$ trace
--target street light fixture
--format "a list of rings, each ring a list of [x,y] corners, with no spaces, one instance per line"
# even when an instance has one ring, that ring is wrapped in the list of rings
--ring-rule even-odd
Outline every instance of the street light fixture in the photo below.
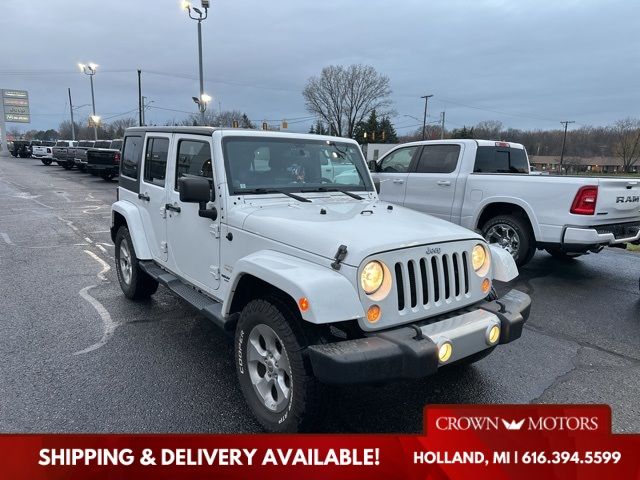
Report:
[[[202,0],[201,5],[204,10],[204,14],[198,7],[193,7],[189,1],[183,0],[181,4],[182,9],[187,11],[190,19],[198,21],[197,29],[198,36],[199,73],[200,93],[199,98],[193,97],[199,108],[201,120],[201,124],[205,124],[205,112],[208,100],[204,99],[207,97],[210,99],[204,92],[203,68],[202,55],[202,45],[201,22],[207,18],[209,5],[209,0]],[[197,16],[192,15],[192,9],[197,15]]]
[[[83,64],[82,62],[78,64],[81,72],[89,76],[90,80],[91,89],[92,105],[92,116],[96,118],[95,102],[93,81],[93,77],[96,73],[98,65],[94,63]],[[98,139],[97,130],[97,125],[98,124],[94,123],[94,139],[96,140]]]

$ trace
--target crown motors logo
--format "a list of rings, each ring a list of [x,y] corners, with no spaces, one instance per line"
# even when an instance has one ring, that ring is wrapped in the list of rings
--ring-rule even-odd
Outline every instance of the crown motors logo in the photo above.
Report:
[[[503,419],[501,419],[502,423],[507,430],[520,430],[524,423],[525,419],[523,419],[518,422],[514,420],[510,422],[507,421]]]
[[[441,416],[436,419],[435,425],[438,430],[447,431],[500,431],[504,430],[513,431],[593,431],[598,429],[598,417],[574,416],[544,416],[536,417],[530,416],[517,420],[486,416]]]

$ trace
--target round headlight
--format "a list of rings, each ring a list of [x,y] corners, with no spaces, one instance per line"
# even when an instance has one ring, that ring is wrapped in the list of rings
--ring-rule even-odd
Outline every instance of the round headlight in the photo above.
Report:
[[[482,244],[478,244],[473,247],[472,253],[472,265],[475,272],[479,274],[483,274],[482,272],[486,273],[487,268],[489,260],[486,248]]]
[[[362,288],[367,295],[370,295],[376,292],[382,286],[384,279],[384,270],[382,264],[377,261],[371,261],[365,265],[362,271],[360,280]]]

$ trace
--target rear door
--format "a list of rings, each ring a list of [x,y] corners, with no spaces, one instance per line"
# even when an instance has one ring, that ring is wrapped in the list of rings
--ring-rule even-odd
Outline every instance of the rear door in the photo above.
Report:
[[[407,181],[406,192],[404,203],[406,207],[421,211],[441,218],[450,221],[455,196],[456,182],[460,166],[460,161],[463,145],[459,144],[427,144],[422,148],[416,164],[415,172],[409,174]]]
[[[415,157],[421,147],[414,145],[410,146],[397,148],[381,159],[378,165],[376,173],[372,173],[373,178],[380,181],[380,198],[386,201],[397,204],[402,205],[405,199],[406,187],[406,182]]]
[[[147,241],[154,259],[163,262],[167,262],[166,207],[166,191],[165,186],[167,174],[167,163],[171,134],[154,133],[147,134],[143,148],[143,160],[139,199],[140,211]]]

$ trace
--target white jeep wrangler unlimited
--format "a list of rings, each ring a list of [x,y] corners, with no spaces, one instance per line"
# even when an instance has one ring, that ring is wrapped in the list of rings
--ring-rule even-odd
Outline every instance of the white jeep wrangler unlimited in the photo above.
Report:
[[[126,296],[134,300],[151,296],[162,283],[226,331],[235,333],[235,363],[241,389],[251,410],[265,429],[278,432],[305,430],[317,417],[322,404],[321,387],[331,383],[377,382],[426,376],[449,364],[470,363],[488,355],[496,346],[519,338],[530,308],[530,298],[514,289],[498,300],[492,292],[492,280],[509,281],[518,275],[516,266],[508,252],[490,246],[477,233],[433,217],[380,201],[357,142],[344,138],[203,127],[147,127],[127,129],[122,153],[117,201],[113,204],[111,233],[114,241],[117,277]],[[342,168],[326,170],[327,159]]]

